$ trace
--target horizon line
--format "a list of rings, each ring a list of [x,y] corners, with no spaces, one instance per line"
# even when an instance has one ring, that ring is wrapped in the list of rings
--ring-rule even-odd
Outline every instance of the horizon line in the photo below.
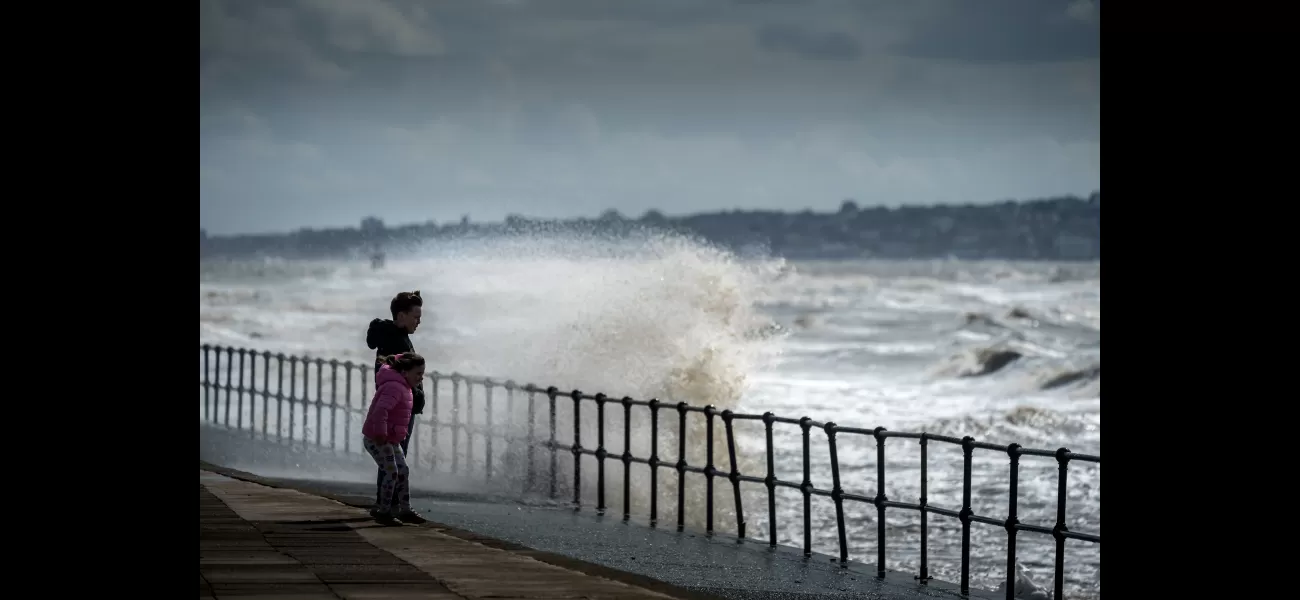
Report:
[[[680,214],[668,214],[656,208],[647,209],[637,216],[631,217],[616,208],[607,208],[596,216],[536,217],[512,213],[498,220],[468,221],[471,225],[505,224],[511,218],[534,222],[600,221],[607,214],[614,211],[625,221],[640,221],[649,213],[654,212],[669,220],[683,220],[695,217],[733,213],[771,213],[795,215],[804,214],[835,214],[841,211],[846,203],[853,202],[859,211],[882,210],[956,208],[974,207],[978,208],[1009,204],[1028,204],[1074,198],[1087,201],[1100,195],[1099,187],[1086,195],[1071,193],[1023,199],[1010,198],[981,202],[914,204],[881,204],[863,205],[853,198],[846,198],[840,202],[840,207],[820,212],[810,207],[795,210],[763,208],[750,209],[742,208],[719,209]],[[246,236],[264,236],[287,235],[306,231],[319,232],[337,230],[359,229],[361,224],[375,216],[370,215],[361,217],[350,224],[319,227],[300,227],[290,230],[283,229],[254,232],[211,233],[201,226],[201,233],[206,233],[207,238],[228,238]],[[437,219],[389,224],[378,218],[384,229],[432,225],[441,226],[458,224],[461,220],[448,220],[440,223]],[[468,213],[461,218],[469,218]]]

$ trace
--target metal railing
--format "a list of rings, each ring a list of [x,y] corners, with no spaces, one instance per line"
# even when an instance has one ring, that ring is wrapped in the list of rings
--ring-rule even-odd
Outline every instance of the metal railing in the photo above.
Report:
[[[561,490],[559,455],[567,452],[573,456],[572,486],[574,509],[582,508],[582,456],[596,459],[596,511],[606,512],[606,461],[622,462],[622,518],[631,519],[631,464],[647,465],[650,470],[649,523],[658,524],[659,469],[676,471],[676,528],[685,528],[685,473],[704,475],[706,488],[705,531],[714,533],[714,480],[724,478],[732,487],[738,539],[746,539],[745,507],[740,483],[762,484],[767,490],[768,545],[777,547],[776,488],[791,488],[803,494],[803,553],[812,555],[811,497],[828,497],[834,502],[840,565],[848,566],[849,550],[845,521],[845,501],[875,506],[877,515],[877,577],[886,576],[886,511],[891,508],[917,511],[921,515],[919,581],[928,581],[929,514],[957,519],[961,525],[961,594],[970,592],[971,524],[980,523],[1005,529],[1008,538],[1006,599],[1014,598],[1018,532],[1029,532],[1051,536],[1055,539],[1054,600],[1064,598],[1065,540],[1070,539],[1100,544],[1100,535],[1071,531],[1066,523],[1068,473],[1070,462],[1100,463],[1100,457],[1058,449],[1035,449],[986,443],[971,438],[839,426],[833,422],[744,413],[690,405],[584,393],[460,374],[429,372],[425,388],[433,453],[429,462],[435,470],[440,461],[448,461],[453,475],[474,468],[474,435],[484,437],[483,477],[493,480],[493,440],[505,441],[510,447],[504,456],[517,456],[526,462],[525,489],[557,497]],[[360,427],[353,422],[365,417],[374,365],[201,344],[202,419],[283,444],[298,442],[327,451],[360,452]],[[1018,521],[1019,461],[1022,455],[1055,458],[1058,474],[1055,523],[1049,527]],[[1009,500],[1005,519],[975,514],[972,508],[972,457],[976,448],[1006,454],[1009,461]],[[962,507],[956,510],[927,503],[930,443],[958,445],[963,453]],[[900,502],[886,497],[885,443],[891,438],[917,440],[920,447],[920,495],[917,503]],[[839,435],[864,436],[875,440],[877,493],[873,496],[849,493],[842,490],[837,439]],[[734,425],[738,421],[761,421],[766,439],[766,473],[762,476],[742,474],[738,469]],[[799,426],[802,434],[802,482],[777,479],[772,430],[776,424]],[[811,484],[810,431],[823,429],[828,439],[832,489],[820,489]],[[687,415],[702,414],[706,424],[706,463],[702,466],[687,463]],[[633,407],[647,407],[650,415],[650,456],[634,456],[629,450]],[[677,413],[677,461],[660,460],[659,451],[660,411]],[[606,412],[609,405],[622,408],[623,453],[614,455],[605,448]],[[585,402],[595,406],[597,447],[583,447],[580,415]],[[714,462],[714,432],[719,418],[725,433],[730,468],[722,472]],[[557,407],[563,402],[572,402],[573,443],[564,443],[557,425]],[[462,396],[467,412],[473,408],[475,387],[483,390],[485,422],[472,423],[472,413],[459,420]],[[511,423],[492,423],[495,390],[504,391]],[[451,419],[439,419],[439,386],[443,382],[451,382]],[[521,436],[513,419],[519,394],[526,397],[527,428]],[[420,464],[420,426],[413,431],[408,455],[414,465]],[[450,456],[438,456],[439,430],[450,430]],[[539,399],[544,397],[546,435],[538,433]],[[302,407],[302,436],[295,437],[296,407]],[[255,401],[260,394],[263,403],[259,433]],[[315,367],[315,398],[307,396],[312,382],[309,367]],[[338,414],[344,414],[342,446],[338,439]],[[314,440],[308,422],[309,408],[315,409]],[[271,400],[275,402],[275,432],[271,432]],[[329,401],[325,401],[325,373],[329,373]],[[244,400],[247,396],[249,421],[245,422]],[[340,375],[345,398],[339,404]],[[323,421],[326,412],[331,416],[328,429]],[[353,406],[354,388],[360,403]],[[260,373],[263,386],[255,387]]]

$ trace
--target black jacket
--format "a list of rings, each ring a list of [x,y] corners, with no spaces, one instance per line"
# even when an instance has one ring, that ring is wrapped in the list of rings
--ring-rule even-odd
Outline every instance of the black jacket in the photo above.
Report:
[[[381,357],[415,351],[408,334],[397,327],[391,319],[380,319],[376,318],[370,322],[366,337],[368,347],[376,350],[376,362]],[[413,414],[421,414],[425,404],[425,398],[422,384],[413,390]]]

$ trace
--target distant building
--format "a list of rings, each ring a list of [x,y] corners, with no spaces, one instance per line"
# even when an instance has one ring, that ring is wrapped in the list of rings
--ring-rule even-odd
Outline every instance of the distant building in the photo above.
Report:
[[[367,217],[361,221],[360,230],[364,235],[373,236],[377,236],[385,231],[385,227],[383,221],[376,217]]]

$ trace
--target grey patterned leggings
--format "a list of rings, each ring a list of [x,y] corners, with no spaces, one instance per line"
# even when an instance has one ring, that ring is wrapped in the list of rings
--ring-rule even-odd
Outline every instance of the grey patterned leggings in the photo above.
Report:
[[[384,476],[380,483],[378,512],[387,513],[395,506],[398,511],[409,511],[409,470],[404,458],[404,453],[400,445],[395,443],[379,444],[363,436],[363,446],[376,462]]]

